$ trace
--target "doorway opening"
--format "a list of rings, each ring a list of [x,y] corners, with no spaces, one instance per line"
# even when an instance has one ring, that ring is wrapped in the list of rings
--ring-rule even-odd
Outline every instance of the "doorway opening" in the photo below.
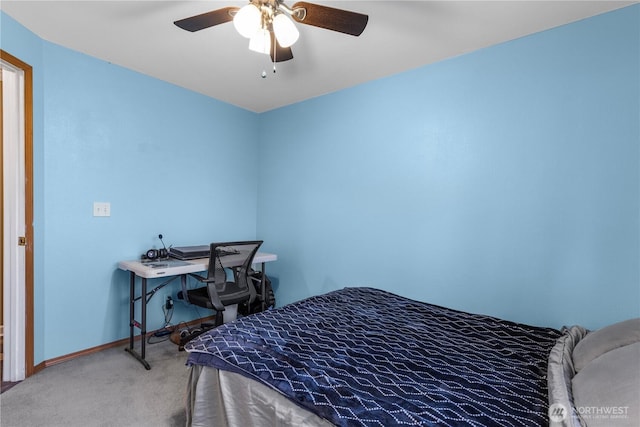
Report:
[[[34,302],[33,263],[33,100],[32,67],[7,52],[0,50],[1,95],[0,100],[0,135],[2,143],[0,162],[2,166],[0,206],[3,218],[0,237],[2,258],[2,281],[0,315],[0,334],[3,390],[5,382],[17,382],[34,373],[34,347],[33,306]]]

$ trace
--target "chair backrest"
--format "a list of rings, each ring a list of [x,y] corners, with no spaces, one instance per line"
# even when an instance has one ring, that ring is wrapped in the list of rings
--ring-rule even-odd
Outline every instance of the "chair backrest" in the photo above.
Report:
[[[226,297],[233,299],[237,298],[239,293],[249,293],[249,302],[253,302],[256,297],[256,292],[255,287],[251,281],[250,274],[254,258],[263,241],[237,241],[235,242],[227,242],[211,243],[210,248],[210,255],[207,278],[210,282],[212,280],[218,295],[224,304]],[[234,282],[236,286],[227,286]]]

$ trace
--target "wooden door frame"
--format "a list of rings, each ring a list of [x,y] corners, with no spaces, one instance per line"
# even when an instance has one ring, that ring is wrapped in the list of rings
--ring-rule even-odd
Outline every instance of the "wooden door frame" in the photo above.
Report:
[[[25,256],[25,374],[28,378],[35,373],[34,360],[34,255],[33,210],[33,75],[31,66],[10,54],[0,48],[0,59],[24,71],[24,110],[25,160],[25,235],[26,239]]]

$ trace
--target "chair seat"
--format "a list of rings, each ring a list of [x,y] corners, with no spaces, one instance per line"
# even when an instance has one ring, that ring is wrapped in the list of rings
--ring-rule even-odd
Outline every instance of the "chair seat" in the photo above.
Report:
[[[238,304],[247,301],[246,293],[241,289],[237,283],[231,282],[227,282],[225,286],[225,305]],[[202,287],[187,291],[188,297],[191,303],[204,307],[215,310],[215,308],[212,304],[206,287]]]

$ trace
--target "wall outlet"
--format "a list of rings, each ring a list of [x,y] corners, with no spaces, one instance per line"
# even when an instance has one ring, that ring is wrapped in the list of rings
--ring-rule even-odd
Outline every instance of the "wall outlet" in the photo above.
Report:
[[[110,203],[108,202],[94,202],[93,205],[93,216],[96,217],[109,217],[110,215]]]

